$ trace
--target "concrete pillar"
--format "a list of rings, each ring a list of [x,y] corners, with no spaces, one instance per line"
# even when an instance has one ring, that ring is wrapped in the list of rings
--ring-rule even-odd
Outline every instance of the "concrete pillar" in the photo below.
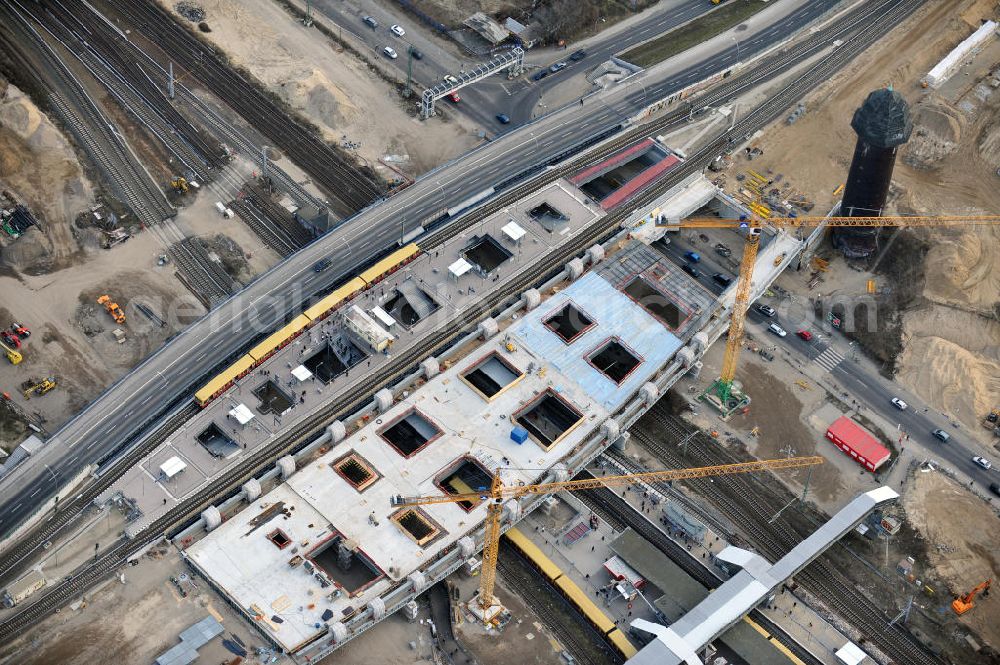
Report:
[[[567,263],[565,268],[569,280],[573,281],[579,278],[583,274],[585,267],[582,259],[578,257]]]
[[[427,587],[427,580],[425,575],[419,571],[415,571],[406,577],[410,582],[413,588],[414,593],[419,594],[423,592]]]
[[[690,346],[694,348],[697,353],[703,353],[708,348],[709,342],[709,338],[707,333],[703,331],[700,331],[693,336],[691,341]]]
[[[521,296],[521,303],[526,312],[532,310],[540,304],[541,296],[537,289],[532,288],[523,292]]]
[[[331,445],[335,445],[346,438],[346,426],[339,420],[335,420],[327,426],[327,431],[331,438]]]
[[[391,391],[387,388],[383,388],[376,393],[374,397],[375,406],[379,413],[384,413],[392,407],[394,399]]]
[[[697,356],[695,350],[690,346],[686,346],[677,351],[676,355],[676,359],[681,362],[684,367],[689,368],[694,363]]]
[[[499,328],[497,322],[490,316],[479,323],[477,329],[477,334],[485,341],[491,338],[499,332]]]
[[[586,256],[591,266],[598,264],[605,256],[605,252],[603,246],[596,244],[589,247],[586,251]]]
[[[242,485],[242,490],[245,502],[251,502],[260,497],[262,490],[259,480],[252,478]]]
[[[386,609],[384,600],[380,597],[376,597],[369,602],[368,607],[371,612],[371,618],[375,621],[380,621],[386,616]]]
[[[404,605],[402,609],[403,614],[410,623],[416,622],[419,610],[418,604],[415,600],[411,600]]]
[[[349,632],[346,626],[341,622],[336,622],[329,625],[330,631],[334,641],[337,644],[345,642],[348,638]]]
[[[699,360],[692,364],[692,365],[686,374],[692,378],[697,378],[700,376],[703,366],[703,362]]]
[[[602,435],[609,441],[614,441],[621,434],[621,426],[614,418],[609,418],[602,423],[601,430]]]
[[[615,450],[620,451],[625,451],[627,447],[628,443],[630,439],[630,432],[624,432],[612,442],[612,446]]]
[[[517,499],[509,499],[503,503],[503,519],[512,523],[516,522],[521,518],[522,512],[520,504]]]
[[[214,505],[208,507],[201,513],[201,517],[204,522],[206,531],[211,531],[220,525],[222,521],[221,514],[218,508]]]
[[[435,357],[431,356],[420,362],[420,369],[423,374],[425,379],[429,380],[440,373],[440,365],[438,361]]]
[[[561,462],[554,465],[550,470],[553,475],[555,482],[562,482],[569,479],[569,471],[564,463]]]
[[[646,406],[649,407],[656,403],[660,394],[659,388],[653,382],[648,382],[640,388],[639,394]]]
[[[283,456],[276,461],[276,466],[280,473],[282,480],[286,480],[296,471],[296,461],[290,456]]]
[[[469,536],[465,536],[457,541],[457,545],[461,554],[461,558],[466,559],[472,556],[476,551],[474,539]]]

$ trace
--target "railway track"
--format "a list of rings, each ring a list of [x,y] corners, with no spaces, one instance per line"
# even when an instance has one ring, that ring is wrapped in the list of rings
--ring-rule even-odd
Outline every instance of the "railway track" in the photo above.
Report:
[[[618,211],[582,230],[567,244],[554,249],[542,260],[495,292],[428,334],[427,341],[400,354],[378,372],[367,375],[357,382],[353,396],[343,396],[248,457],[246,462],[230,470],[217,480],[214,487],[204,489],[173,508],[130,541],[120,541],[91,564],[83,566],[66,581],[52,587],[32,605],[0,624],[0,639],[9,639],[73,598],[76,594],[126,562],[129,556],[187,523],[207,505],[237,490],[240,483],[272,465],[278,457],[306,445],[329,420],[357,409],[374,391],[408,373],[426,355],[447,345],[485,316],[557,270],[572,256],[615,232],[629,211]],[[820,31],[826,40],[844,39],[836,51],[801,75],[738,123],[734,129],[681,165],[682,174],[663,181],[631,202],[629,210],[648,204],[692,170],[703,167],[730,143],[730,139],[767,124],[815,85],[826,80],[845,63],[922,4],[923,0],[890,0],[877,6],[883,13],[873,12],[871,2],[847,18],[855,19],[846,27],[842,18],[828,31]],[[483,213],[462,218],[461,222],[433,233],[423,247],[430,249],[495,211],[495,202],[487,205]],[[640,132],[617,139],[618,147],[665,126],[662,120],[647,126]],[[508,201],[525,193],[527,185],[517,187],[498,199]],[[594,158],[589,156],[563,169],[562,176]],[[736,79],[741,87],[757,84]],[[540,187],[539,180],[534,180],[529,192]],[[684,114],[667,114],[675,122]],[[724,99],[739,91],[731,88]]]
[[[497,563],[498,576],[505,587],[517,594],[541,620],[577,662],[583,665],[603,665],[607,663],[622,663],[623,659],[567,600],[540,574],[532,567],[516,549],[501,541],[501,553]]]
[[[900,624],[889,625],[891,617],[873,602],[870,596],[857,589],[824,554],[797,575],[797,580],[897,662],[918,665],[943,663]],[[773,520],[773,516],[793,498],[774,483],[765,483],[742,477],[732,477],[719,482],[692,481],[690,485],[709,499],[730,519],[744,528],[743,537],[771,561],[775,561],[799,543],[811,530],[793,528],[786,520]],[[644,417],[650,419],[632,430],[634,440],[669,465],[707,465],[733,463],[739,458],[711,438],[683,422],[653,409]],[[688,457],[684,459],[676,447],[662,443],[664,433],[673,442],[694,433],[694,437],[687,447]]]
[[[196,237],[182,238],[169,247],[168,253],[177,267],[180,278],[209,310],[216,303],[225,299],[238,288],[238,284],[229,276],[218,262],[211,259],[202,241]]]
[[[631,528],[669,558],[693,579],[710,591],[720,586],[725,579],[713,569],[705,567],[684,548],[670,538],[638,511],[610,489],[601,489],[577,491],[574,495],[618,532]],[[801,660],[809,665],[822,665],[822,661],[806,650],[776,624],[757,610],[753,610],[749,616],[772,635],[776,637]],[[576,478],[592,478],[590,473],[584,472]],[[668,594],[670,590],[661,590]]]
[[[384,192],[374,175],[366,172],[340,151],[321,140],[315,133],[287,114],[278,104],[255,85],[226,64],[214,48],[204,43],[157,4],[149,0],[129,0],[125,2],[98,2],[106,15],[120,16],[131,28],[133,41],[138,32],[167,54],[182,70],[176,74],[193,76],[225,102],[299,165],[338,203],[342,213],[353,213],[382,197]]]

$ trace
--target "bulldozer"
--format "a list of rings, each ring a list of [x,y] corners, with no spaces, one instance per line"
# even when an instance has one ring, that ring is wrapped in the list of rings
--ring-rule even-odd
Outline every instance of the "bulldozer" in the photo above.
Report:
[[[111,299],[107,294],[101,296],[97,299],[97,303],[104,306],[108,312],[118,324],[125,324],[126,318],[123,310],[117,303],[111,300]]]
[[[40,396],[45,394],[53,389],[58,385],[54,377],[49,377],[36,384],[30,386],[24,390],[24,395],[25,399],[30,399],[32,395],[36,395]]]
[[[975,607],[975,597],[981,592],[984,597],[988,596],[990,588],[992,584],[992,579],[988,579],[975,587],[964,595],[957,598],[952,602],[951,606],[956,615],[961,616]]]
[[[182,193],[186,193],[189,191],[189,187],[187,179],[182,176],[178,176],[173,180],[170,181],[170,185],[174,188],[175,191]]]

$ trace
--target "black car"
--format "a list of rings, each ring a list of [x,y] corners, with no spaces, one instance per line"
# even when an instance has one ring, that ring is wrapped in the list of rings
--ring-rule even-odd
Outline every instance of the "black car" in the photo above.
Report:
[[[1000,484],[996,483],[992,483],[989,487],[990,491],[995,494],[995,495],[1000,496]]]
[[[532,76],[532,80],[539,81],[546,77],[549,73],[548,69],[544,69],[537,72]]]
[[[572,61],[577,61],[581,60],[585,58],[587,54],[584,50],[578,50],[571,54],[569,58]]]
[[[332,265],[332,260],[328,258],[324,258],[316,263],[313,267],[314,272],[319,273],[324,271]]]
[[[733,278],[725,275],[721,273],[716,273],[712,275],[712,279],[717,283],[724,287],[728,287],[733,282]]]
[[[496,114],[496,118],[500,123],[505,125],[511,123],[510,117],[504,113]]]
[[[682,271],[683,270],[696,279],[700,276],[700,272],[693,265],[689,263],[685,263],[682,267]]]
[[[408,50],[413,59],[418,60],[422,60],[423,56],[422,52],[415,48],[411,46]]]

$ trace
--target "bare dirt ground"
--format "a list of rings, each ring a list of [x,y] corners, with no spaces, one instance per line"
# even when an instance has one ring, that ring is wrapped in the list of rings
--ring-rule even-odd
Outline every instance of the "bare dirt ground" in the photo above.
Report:
[[[225,51],[234,65],[244,68],[309,121],[317,125],[325,141],[357,147],[355,154],[389,181],[397,175],[377,160],[390,156],[406,158],[394,162],[409,174],[415,176],[466,151],[479,142],[471,125],[466,127],[460,118],[446,123],[438,120],[422,123],[404,108],[404,102],[395,89],[366,64],[328,39],[317,30],[305,28],[272,0],[206,0],[200,3],[213,32],[203,35]],[[174,12],[173,2],[163,2],[164,6]]]
[[[1000,164],[1000,95],[977,84],[1000,63],[1000,52],[986,51],[938,92],[923,90],[918,83],[930,68],[985,18],[996,18],[996,3],[983,0],[945,0],[929,4],[907,30],[896,30],[881,46],[860,57],[850,69],[804,101],[808,112],[794,125],[776,124],[757,142],[766,153],[744,167],[745,160],[737,160],[738,167],[793,175],[797,187],[815,201],[818,214],[827,211],[837,198],[833,193],[844,181],[856,139],[849,120],[869,91],[890,84],[910,102],[915,122],[913,137],[897,162],[890,205],[900,213],[942,215],[1000,211],[1000,190],[995,170]],[[989,433],[978,424],[988,410],[997,406],[993,398],[1000,386],[1000,331],[995,312],[1000,290],[1000,254],[992,250],[1000,239],[1000,228],[974,230],[936,230],[920,233],[931,245],[923,266],[925,283],[912,308],[902,316],[903,350],[897,361],[897,380],[936,409],[950,414],[983,443],[989,443]]]
[[[957,482],[941,473],[916,473],[915,480],[904,496],[904,505],[911,523],[928,542],[929,559],[935,571],[955,593],[964,593],[986,579],[1000,579],[1000,557],[995,549],[1000,539],[1000,519],[994,511],[984,510],[982,499],[970,493]],[[980,596],[976,601],[976,607],[958,620],[973,629],[994,648],[1000,648],[1000,594],[994,593],[987,597]],[[943,592],[939,602],[950,603],[950,598]]]

